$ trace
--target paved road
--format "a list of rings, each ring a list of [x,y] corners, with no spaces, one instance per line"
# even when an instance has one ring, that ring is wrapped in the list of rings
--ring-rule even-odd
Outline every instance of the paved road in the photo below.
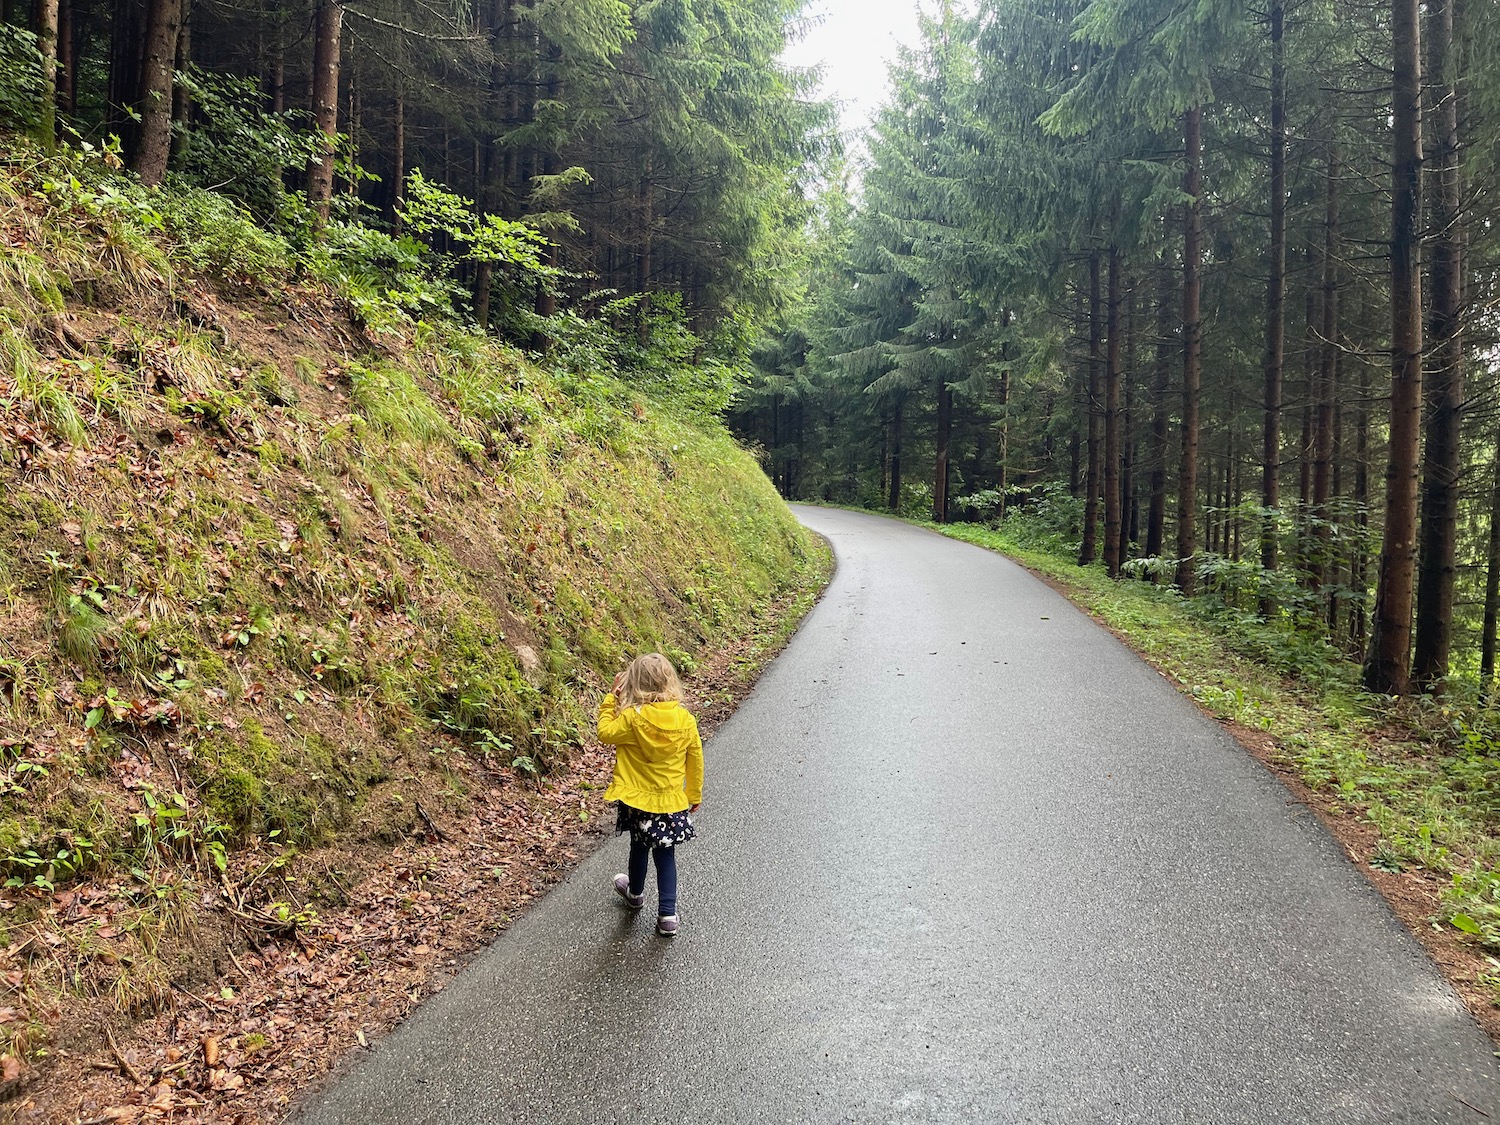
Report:
[[[701,836],[682,856],[682,935],[670,942],[615,904],[609,880],[624,865],[624,841],[608,844],[297,1118],[299,1125],[664,1122],[1313,1123],[1480,1122],[1500,1116],[1500,1075],[1491,1046],[1390,911],[1316,822],[1260,766],[1120,644],[1018,568],[986,551],[870,515],[802,509],[801,518],[834,542],[840,566],[826,597],[741,709],[710,742]]]

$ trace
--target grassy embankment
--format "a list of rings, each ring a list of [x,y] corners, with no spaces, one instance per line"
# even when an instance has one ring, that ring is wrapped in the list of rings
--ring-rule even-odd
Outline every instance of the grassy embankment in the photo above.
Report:
[[[0,1050],[8,1087],[41,1059],[67,1011],[92,1004],[106,1020],[147,1013],[214,973],[203,946],[293,938],[397,841],[435,831],[476,801],[512,800],[567,779],[567,764],[586,737],[592,694],[628,654],[659,647],[686,669],[768,623],[767,607],[790,591],[815,587],[824,561],[753,462],[718,425],[583,363],[548,371],[514,350],[455,327],[435,330],[388,310],[378,335],[336,286],[308,279],[277,242],[207,193],[149,193],[37,160],[0,167],[0,733],[0,988]]]
[[[1344,837],[1353,854],[1378,875],[1406,873],[1428,891],[1408,900],[1429,902],[1422,929],[1470,938],[1470,946],[1500,955],[1500,740],[1493,711],[1470,700],[1419,698],[1400,701],[1369,695],[1358,688],[1358,666],[1314,637],[1215,606],[1210,599],[1185,600],[1172,591],[1138,581],[1111,581],[1100,567],[1080,567],[1072,560],[1002,532],[974,525],[952,525],[937,530],[1004,553],[1058,584],[1069,596],[1121,636],[1214,716],[1237,725],[1319,798],[1319,806],[1332,817],[1359,825],[1358,838]],[[1469,980],[1492,1004],[1500,1004],[1500,960],[1474,957]],[[1402,887],[1393,880],[1381,888],[1400,897]]]

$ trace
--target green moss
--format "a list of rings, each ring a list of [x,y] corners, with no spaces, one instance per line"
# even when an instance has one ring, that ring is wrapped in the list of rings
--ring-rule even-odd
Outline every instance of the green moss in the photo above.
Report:
[[[35,826],[35,818],[0,817],[0,858],[12,855],[24,850],[30,839],[34,838]],[[32,827],[28,830],[28,821]]]
[[[204,800],[216,822],[227,827],[237,834],[245,834],[252,830],[263,811],[265,798],[264,787],[259,778],[249,770],[237,764],[220,766],[208,780]]]

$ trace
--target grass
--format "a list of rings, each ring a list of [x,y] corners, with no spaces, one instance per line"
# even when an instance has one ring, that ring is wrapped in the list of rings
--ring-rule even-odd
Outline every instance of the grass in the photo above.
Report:
[[[567,381],[491,338],[418,324],[351,355],[347,333],[324,327],[335,304],[327,292],[277,288],[278,308],[307,302],[294,348],[232,307],[237,288],[219,294],[226,331],[204,332],[151,292],[193,293],[201,284],[172,263],[215,266],[174,244],[151,212],[159,197],[97,190],[50,210],[26,170],[0,163],[0,225],[39,258],[0,276],[0,405],[31,438],[0,441],[0,705],[8,710],[0,768],[0,874],[6,878],[5,945],[60,924],[50,905],[58,891],[87,889],[119,907],[118,962],[105,965],[90,950],[32,941],[12,1039],[27,1058],[43,1048],[32,1014],[91,997],[132,1013],[150,1009],[205,925],[204,892],[231,882],[252,911],[299,899],[297,871],[358,868],[421,828],[403,793],[419,792],[434,816],[472,802],[453,757],[482,762],[490,785],[535,785],[535,775],[565,769],[588,732],[596,692],[629,656],[659,648],[690,672],[708,653],[742,642],[766,652],[786,618],[765,613],[827,562],[755,465],[721,427],[644,396],[606,372]],[[81,347],[45,344],[60,301],[90,334]],[[283,268],[273,248],[220,231],[224,243],[260,247],[259,270]]]
[[[1121,635],[1212,715],[1266,733],[1274,740],[1278,755],[1311,787],[1329,795],[1348,813],[1364,819],[1380,833],[1371,863],[1389,871],[1423,870],[1447,881],[1441,920],[1474,937],[1484,948],[1500,953],[1500,744],[1493,712],[1471,703],[1420,698],[1398,701],[1359,690],[1356,667],[1282,628],[1196,607],[1170,590],[1140,582],[1110,580],[1100,567],[1080,567],[1067,558],[1019,544],[1002,532],[971,524],[937,528],[953,537],[1001,551],[1061,585],[1071,598]]]

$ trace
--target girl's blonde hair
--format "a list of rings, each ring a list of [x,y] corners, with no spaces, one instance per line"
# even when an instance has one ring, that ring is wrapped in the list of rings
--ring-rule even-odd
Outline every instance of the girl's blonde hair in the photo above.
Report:
[[[619,696],[619,704],[624,707],[632,707],[643,703],[681,701],[683,692],[679,678],[671,662],[660,653],[648,653],[636,658],[626,669]]]

